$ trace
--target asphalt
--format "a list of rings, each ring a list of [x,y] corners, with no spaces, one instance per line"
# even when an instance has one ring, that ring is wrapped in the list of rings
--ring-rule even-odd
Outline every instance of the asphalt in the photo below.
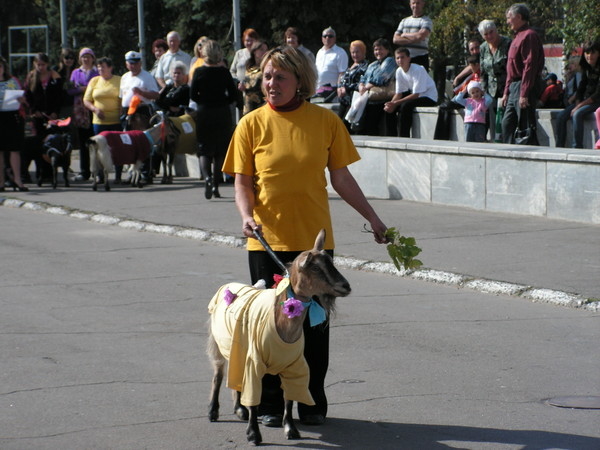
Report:
[[[331,325],[330,362],[326,380],[329,409],[325,426],[298,426],[303,439],[287,441],[281,429],[261,427],[265,447],[276,449],[344,449],[437,450],[453,448],[476,450],[560,449],[589,450],[600,449],[600,360],[597,356],[600,314],[582,298],[599,297],[594,277],[598,267],[598,227],[397,201],[372,201],[386,223],[417,239],[426,269],[401,276],[393,272],[384,247],[362,231],[364,221],[340,200],[331,199],[339,267],[352,286],[352,295],[339,299]],[[33,187],[28,193],[8,193],[0,208],[2,269],[0,276],[0,448],[4,450],[156,449],[199,450],[246,448],[245,425],[237,420],[223,388],[219,422],[209,422],[207,408],[212,372],[204,351],[207,339],[208,300],[224,282],[248,280],[248,269],[231,185],[222,187],[223,199],[204,200],[201,182],[179,178],[173,186],[153,185],[140,189],[116,186],[111,192],[93,192],[89,184],[79,183],[68,188]],[[525,286],[514,294],[499,293],[502,286]],[[542,300],[531,302],[536,291]]]
[[[600,226],[538,217],[485,212],[464,208],[396,200],[370,200],[373,206],[388,227],[397,227],[404,236],[413,236],[423,252],[418,256],[424,265],[421,269],[408,273],[396,271],[384,246],[375,244],[370,234],[363,231],[365,220],[339,198],[332,197],[330,201],[338,261],[342,267],[388,273],[490,293],[515,296],[531,301],[549,302],[565,306],[598,310],[600,298]],[[154,184],[138,189],[127,186],[114,186],[111,192],[92,192],[90,183],[72,183],[70,188],[33,187],[26,193],[8,191],[4,193],[3,206],[30,208],[147,231],[176,234],[193,239],[213,241],[232,246],[244,246],[240,220],[234,202],[233,185],[227,184],[221,187],[222,199],[205,200],[202,181],[178,177],[173,185]]]

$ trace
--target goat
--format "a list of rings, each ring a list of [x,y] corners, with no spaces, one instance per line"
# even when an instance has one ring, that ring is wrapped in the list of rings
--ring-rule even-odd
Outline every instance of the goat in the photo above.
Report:
[[[44,152],[41,157],[50,164],[52,169],[52,187],[56,190],[58,183],[58,167],[61,166],[65,185],[65,187],[70,187],[68,173],[70,168],[72,147],[71,138],[69,127],[72,119],[69,118],[64,120],[52,120],[47,123],[47,128],[56,132],[45,137],[43,141],[43,146]],[[42,186],[42,177],[40,176],[37,181],[38,186]]]
[[[159,148],[160,155],[162,159],[163,175],[161,180],[161,184],[172,184],[173,180],[173,167],[176,154],[197,154],[196,130],[196,126],[195,122],[196,112],[191,109],[181,116],[169,116],[163,118],[163,132],[167,137]],[[156,115],[150,120],[150,124],[156,123]]]
[[[309,371],[304,355],[303,322],[308,312],[312,319],[313,313],[329,315],[334,311],[336,297],[346,297],[351,291],[349,283],[335,268],[331,257],[323,249],[325,238],[325,230],[321,230],[316,239],[313,249],[301,253],[289,266],[289,275],[282,279],[276,289],[263,290],[239,283],[231,283],[221,287],[209,303],[210,322],[207,352],[214,369],[209,407],[209,420],[213,422],[219,419],[219,391],[223,380],[225,363],[229,361],[227,386],[235,391],[234,411],[241,420],[248,420],[246,435],[249,442],[258,445],[263,441],[258,424],[258,406],[261,395],[261,381],[264,374],[283,375],[281,379],[285,400],[283,422],[286,439],[299,439],[300,435],[294,423],[292,412],[293,401],[314,405],[313,399],[308,389]],[[314,295],[318,297],[321,306],[313,300]]]
[[[90,165],[93,176],[93,190],[97,191],[97,171],[101,168],[104,174],[105,191],[109,191],[108,171],[116,165],[133,164],[132,186],[144,187],[141,181],[141,167],[144,161],[150,156],[152,148],[159,145],[162,138],[162,121],[145,131],[134,130],[122,132],[114,131],[108,131],[102,132],[88,140],[88,146],[90,154]]]

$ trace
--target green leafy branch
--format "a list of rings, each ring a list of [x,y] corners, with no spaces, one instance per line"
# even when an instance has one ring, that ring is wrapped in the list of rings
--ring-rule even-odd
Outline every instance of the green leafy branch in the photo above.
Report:
[[[423,265],[423,263],[415,257],[421,253],[422,249],[417,246],[415,238],[402,236],[395,226],[386,230],[385,235],[388,242],[387,247],[387,251],[395,266],[399,270],[401,270],[401,265],[406,270],[412,270],[417,269]],[[367,229],[366,224],[364,226],[364,232],[368,232],[373,233],[372,230]]]

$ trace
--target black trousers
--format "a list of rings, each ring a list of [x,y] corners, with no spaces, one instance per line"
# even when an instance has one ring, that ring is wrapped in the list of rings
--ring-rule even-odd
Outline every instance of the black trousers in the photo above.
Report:
[[[391,136],[410,137],[413,120],[413,113],[415,108],[419,106],[435,106],[437,103],[428,97],[418,97],[418,98],[401,103],[393,113],[386,113],[386,121],[387,135]]]
[[[502,122],[502,137],[504,143],[515,144],[514,134],[517,127],[527,128],[529,124],[536,125],[536,105],[538,97],[537,94],[539,89],[533,88],[528,97],[530,106],[525,109],[521,109],[519,105],[521,81],[515,81],[510,84],[508,98]],[[537,133],[534,135],[528,145],[538,145]]]
[[[314,406],[306,405],[299,403],[298,408],[299,417],[302,418],[307,415],[318,414],[326,416],[328,405],[324,385],[329,359],[329,320],[315,327],[310,327],[308,314],[303,325],[305,340],[304,355],[307,361],[310,371],[309,390],[315,402]],[[259,415],[265,415],[283,414],[284,404],[283,393],[279,376],[265,375],[262,381],[262,390],[261,403],[259,407]],[[265,251],[249,251],[249,262],[252,284],[263,278],[266,282],[269,289],[273,284],[273,274],[282,274],[280,268]],[[300,252],[275,252],[278,258],[285,263],[293,261]],[[333,258],[333,250],[327,251]]]

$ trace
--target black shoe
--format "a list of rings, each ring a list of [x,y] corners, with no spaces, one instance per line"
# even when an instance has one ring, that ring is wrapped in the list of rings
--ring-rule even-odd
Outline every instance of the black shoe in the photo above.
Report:
[[[320,414],[310,414],[300,418],[300,422],[305,425],[323,425],[325,422],[325,416]]]
[[[263,415],[262,419],[262,423],[264,426],[271,427],[276,427],[274,428],[282,427],[282,422],[283,416],[279,414],[275,414],[271,415]]]
[[[13,187],[13,191],[24,192],[28,192],[29,190],[26,186],[22,186],[14,185]]]
[[[212,186],[213,188],[212,179],[211,177],[207,177],[205,181],[205,198],[207,199],[211,199],[213,195]]]
[[[220,191],[219,193],[218,187],[213,187],[212,191],[214,199],[215,198],[221,198]]]
[[[87,176],[83,174],[79,174],[75,176],[74,181],[89,181],[87,180],[91,177],[89,175]]]

